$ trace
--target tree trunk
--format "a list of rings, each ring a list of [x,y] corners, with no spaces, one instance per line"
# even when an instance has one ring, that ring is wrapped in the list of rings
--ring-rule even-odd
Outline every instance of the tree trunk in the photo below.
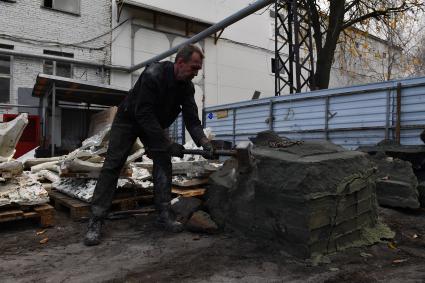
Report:
[[[335,0],[330,2],[329,26],[326,33],[325,45],[321,48],[316,47],[317,53],[317,60],[315,74],[315,81],[317,89],[325,89],[329,87],[330,75],[333,60],[336,48],[340,35],[342,31],[342,27],[344,18],[345,0]]]

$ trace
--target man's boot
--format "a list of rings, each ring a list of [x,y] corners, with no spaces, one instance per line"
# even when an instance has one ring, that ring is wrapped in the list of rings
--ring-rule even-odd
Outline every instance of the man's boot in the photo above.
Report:
[[[159,211],[159,215],[156,221],[156,226],[164,230],[177,233],[177,232],[181,232],[185,229],[184,228],[183,224],[175,220],[174,216],[170,209],[170,204],[168,203],[160,203],[157,207]]]
[[[103,220],[98,218],[92,217],[89,219],[88,230],[84,239],[84,244],[87,246],[92,246],[100,244],[101,232],[101,231],[103,224]]]

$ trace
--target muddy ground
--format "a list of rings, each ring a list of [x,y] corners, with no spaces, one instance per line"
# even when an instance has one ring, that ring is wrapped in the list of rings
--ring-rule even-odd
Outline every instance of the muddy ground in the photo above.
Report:
[[[185,232],[178,234],[168,234],[157,229],[152,225],[153,215],[147,215],[118,220],[108,221],[103,244],[96,247],[86,248],[81,242],[87,223],[72,222],[64,212],[57,212],[57,223],[55,227],[47,229],[43,234],[37,235],[40,230],[35,223],[21,222],[0,225],[0,282],[404,282],[425,282],[425,210],[414,212],[399,211],[388,209],[380,209],[380,215],[389,226],[397,232],[394,244],[383,243],[360,249],[353,249],[331,256],[318,265],[310,261],[299,260],[273,248],[255,243],[229,232],[213,235],[204,235]],[[40,241],[47,238],[47,242],[42,245]]]

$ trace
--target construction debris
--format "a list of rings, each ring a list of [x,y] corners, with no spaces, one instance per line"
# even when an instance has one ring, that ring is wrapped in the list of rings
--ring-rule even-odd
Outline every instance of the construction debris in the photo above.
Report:
[[[1,177],[3,181],[7,179],[10,179],[17,176],[21,175],[23,172],[23,166],[21,162],[15,161],[9,161],[5,162],[1,162],[0,165],[0,177]]]
[[[10,161],[15,153],[16,152],[15,148],[25,128],[28,123],[28,113],[22,113],[10,122],[0,123],[0,162]]]
[[[35,205],[47,203],[49,200],[47,192],[43,187],[36,177],[27,172],[23,172],[23,164],[20,162],[15,160],[11,160],[15,152],[15,147],[25,127],[28,123],[28,118],[27,114],[21,114],[13,120],[9,122],[0,124],[0,206],[13,205],[11,204],[22,205]]]
[[[7,181],[0,183],[0,206],[8,205],[12,204],[25,205],[30,205],[43,204],[49,201],[48,193],[43,187],[41,183],[37,181],[35,177],[31,174],[27,172],[23,172],[22,174],[11,179]]]
[[[318,254],[326,254],[367,243],[363,236],[366,228],[374,228],[378,221],[376,211],[377,207],[374,186],[375,177],[373,167],[366,154],[354,151],[348,151],[339,146],[326,142],[287,143],[272,132],[258,134],[257,138],[271,136],[273,143],[285,144],[285,147],[271,147],[266,143],[256,144],[252,150],[253,166],[248,172],[241,172],[235,159],[227,161],[221,170],[211,175],[207,196],[207,206],[214,220],[221,226],[230,228],[257,239],[268,241],[297,256],[306,258]]]
[[[401,160],[397,158],[388,157],[383,152],[379,152],[369,158],[374,162],[378,169],[377,173],[376,190],[379,204],[385,206],[416,209],[420,207],[419,199],[419,194],[417,189],[418,183],[417,179],[414,173],[410,162]]]
[[[422,180],[425,176],[425,168],[422,167],[425,163],[425,146],[411,146],[399,145],[389,141],[382,141],[375,146],[363,147],[359,149],[370,154],[370,158],[378,168],[376,186],[378,201],[380,205],[394,207],[416,209],[420,208],[420,195],[418,185],[418,178]]]

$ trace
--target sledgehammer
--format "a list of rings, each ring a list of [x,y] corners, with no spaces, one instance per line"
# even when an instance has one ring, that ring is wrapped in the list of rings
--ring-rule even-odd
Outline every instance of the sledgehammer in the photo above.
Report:
[[[238,166],[240,171],[244,171],[250,167],[252,162],[251,159],[251,153],[252,143],[248,141],[245,141],[238,144],[234,150],[229,150],[217,149],[213,150],[213,155],[218,156],[231,156],[235,158],[238,162]],[[183,154],[188,154],[201,155],[205,157],[209,157],[210,153],[209,151],[203,150],[190,149],[183,150]]]

